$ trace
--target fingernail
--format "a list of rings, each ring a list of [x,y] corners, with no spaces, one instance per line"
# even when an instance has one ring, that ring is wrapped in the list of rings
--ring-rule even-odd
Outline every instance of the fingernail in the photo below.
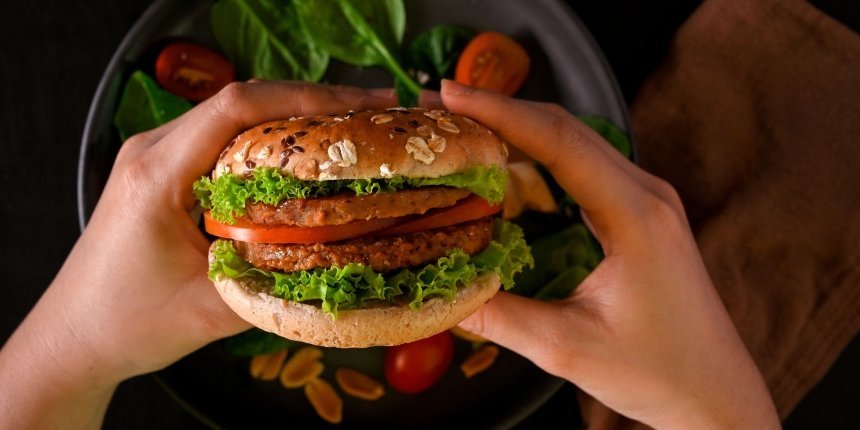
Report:
[[[367,89],[366,94],[372,97],[377,98],[390,99],[394,98],[395,94],[394,89],[390,88],[375,88],[371,89]]]
[[[475,90],[475,88],[467,86],[455,81],[447,79],[443,79],[441,83],[441,91],[446,94],[451,95],[467,95],[473,93]]]
[[[420,94],[420,100],[418,104],[426,106],[437,106],[442,104],[441,95],[438,91],[422,90]]]

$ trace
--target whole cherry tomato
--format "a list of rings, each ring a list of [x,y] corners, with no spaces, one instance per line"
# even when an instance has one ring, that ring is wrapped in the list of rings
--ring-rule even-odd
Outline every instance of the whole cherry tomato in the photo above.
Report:
[[[163,48],[156,61],[156,79],[161,86],[170,92],[192,101],[198,102],[212,96],[229,83],[235,80],[235,73],[233,65],[222,55],[205,47],[189,43],[173,43]]]
[[[453,341],[450,333],[446,331],[430,337],[410,343],[391,347],[386,351],[384,364],[386,380],[397,391],[408,394],[416,393],[426,390],[436,383],[444,374],[450,366],[453,356]]]

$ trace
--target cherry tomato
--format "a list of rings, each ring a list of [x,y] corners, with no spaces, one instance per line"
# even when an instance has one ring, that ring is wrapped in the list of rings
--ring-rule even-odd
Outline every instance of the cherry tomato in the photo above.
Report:
[[[455,77],[456,81],[473,87],[497,91],[507,95],[514,95],[523,84],[528,74],[530,66],[530,59],[525,49],[518,43],[506,35],[496,32],[483,32],[472,39],[461,54],[456,67]]]
[[[222,55],[205,47],[189,43],[174,43],[165,47],[158,56],[155,67],[156,79],[161,86],[172,93],[192,101],[198,102],[209,98],[235,79],[235,73],[233,65]]]
[[[450,366],[453,356],[453,341],[451,335],[446,331],[430,337],[410,343],[387,348],[384,361],[385,375],[388,384],[401,393],[412,394],[426,390],[436,383],[444,374]]]

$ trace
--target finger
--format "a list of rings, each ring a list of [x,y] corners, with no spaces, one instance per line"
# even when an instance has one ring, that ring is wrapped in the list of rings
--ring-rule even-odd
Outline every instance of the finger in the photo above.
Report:
[[[335,87],[293,82],[259,82],[253,84],[233,82],[215,96],[202,103],[183,116],[177,126],[154,146],[150,155],[161,176],[170,179],[162,182],[183,192],[190,188],[193,181],[210,172],[218,155],[228,141],[245,129],[266,121],[297,116],[330,113],[344,113],[350,110],[357,110],[388,107],[395,103],[392,90],[366,90],[354,87]],[[194,206],[190,195],[183,199],[187,210]]]
[[[559,183],[581,207],[587,211],[598,229],[626,226],[641,213],[636,207],[641,188],[631,175],[601,149],[601,140],[585,125],[572,116],[549,112],[531,103],[513,99],[497,93],[467,87],[445,79],[442,85],[442,99],[449,110],[469,116],[487,125],[507,141],[521,149],[547,167]]]
[[[390,107],[394,105],[398,101],[398,97],[397,92],[394,88],[373,88],[365,90],[366,93],[374,97],[392,101],[391,104],[388,104],[384,107]],[[334,87],[337,88],[343,88],[350,89],[355,87],[343,86],[345,87]]]
[[[559,337],[569,334],[569,328],[560,324],[563,320],[560,307],[554,304],[530,299],[501,291],[489,302],[459,324],[461,328],[505,347],[527,358],[548,372],[558,375],[560,370],[555,368],[558,355],[566,355],[562,345],[568,341]]]
[[[135,134],[122,142],[122,149],[125,155],[136,156],[142,152],[147,150],[164,137],[179,126],[182,116],[169,121],[157,128]]]
[[[442,102],[441,95],[438,91],[426,90],[422,90],[419,96],[419,101],[418,105],[425,108],[432,109],[444,109],[445,107]]]
[[[598,133],[589,127],[584,132],[590,135],[591,139],[599,144],[595,145],[616,163],[618,167],[622,169],[633,178],[652,193],[665,199],[671,199],[671,195],[666,195],[666,185],[664,181],[644,170],[635,164],[620,152]],[[526,102],[550,114],[558,116],[570,116],[572,114],[562,107],[556,104],[539,102]]]

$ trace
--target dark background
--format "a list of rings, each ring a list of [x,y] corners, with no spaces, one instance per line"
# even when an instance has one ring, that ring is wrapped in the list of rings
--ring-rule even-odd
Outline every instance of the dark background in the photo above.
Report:
[[[76,209],[75,182],[80,139],[86,115],[100,77],[124,35],[150,2],[143,0],[84,0],[35,3],[31,0],[4,0],[0,6],[0,150],[0,176],[2,183],[0,221],[0,302],[0,342],[4,342],[51,281],[79,234]],[[638,88],[664,57],[673,34],[700,2],[668,0],[658,2],[570,0],[569,4],[591,30],[613,68],[628,103],[632,101]],[[855,408],[860,395],[860,338],[856,338],[822,381],[803,401],[785,423],[785,428],[860,428],[860,415]],[[151,376],[141,376],[120,385],[105,420],[105,428],[200,428],[205,427],[168,397]],[[567,428],[578,421],[574,389],[569,385],[520,427],[529,428],[560,422]],[[860,30],[860,3],[835,0],[817,0],[811,2],[855,31]]]

